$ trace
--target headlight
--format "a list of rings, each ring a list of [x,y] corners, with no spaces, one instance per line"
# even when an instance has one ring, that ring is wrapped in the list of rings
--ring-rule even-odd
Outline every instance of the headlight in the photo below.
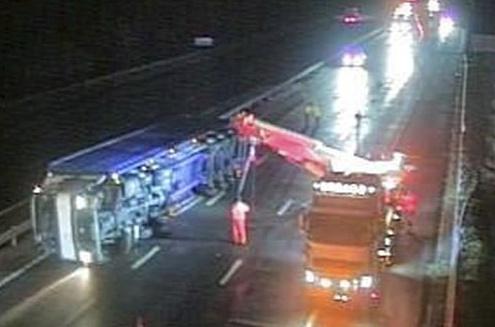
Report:
[[[348,54],[344,54],[342,58],[342,64],[345,66],[351,66],[353,62],[353,60],[352,55],[347,53]]]
[[[344,303],[349,301],[350,299],[350,297],[346,294],[337,293],[333,295],[333,300],[337,302],[342,302]]]
[[[373,277],[371,276],[369,276],[365,275],[367,276],[362,276],[360,282],[360,287],[363,288],[371,288],[373,284]]]
[[[363,66],[365,64],[366,58],[366,54],[359,52],[357,53],[345,53],[342,57],[342,65],[346,66],[355,67]]]
[[[308,283],[314,283],[316,280],[316,276],[313,272],[309,270],[305,270],[305,281]]]
[[[79,258],[80,261],[85,265],[86,265],[92,262],[92,253],[88,251],[81,250],[78,254]]]
[[[75,206],[77,210],[81,210],[86,208],[88,204],[87,205],[87,201],[86,197],[79,195],[78,194],[75,198]]]
[[[332,284],[332,281],[330,279],[326,278],[321,278],[319,282],[320,282],[320,285],[324,288],[330,288]]]
[[[398,185],[399,184],[399,180],[397,178],[389,177],[385,177],[383,181],[382,182],[382,187],[386,190],[391,190],[395,189]]]
[[[383,258],[387,257],[391,257],[391,255],[390,248],[381,248],[377,250],[377,253],[378,257]]]
[[[451,17],[447,16],[443,16],[440,18],[439,27],[439,31],[438,31],[441,40],[445,40],[454,30],[455,29],[455,25],[454,21]]]
[[[344,290],[348,290],[351,286],[351,282],[348,280],[341,280],[339,283],[339,287]]]
[[[427,5],[429,11],[432,12],[439,12],[440,10],[440,4],[438,0],[430,0]]]
[[[363,53],[358,53],[360,54],[356,54],[354,57],[353,65],[356,66],[363,66],[365,63],[366,59],[366,55]]]
[[[41,194],[43,190],[41,186],[37,185],[36,184],[33,188],[32,192],[34,193],[32,194]]]

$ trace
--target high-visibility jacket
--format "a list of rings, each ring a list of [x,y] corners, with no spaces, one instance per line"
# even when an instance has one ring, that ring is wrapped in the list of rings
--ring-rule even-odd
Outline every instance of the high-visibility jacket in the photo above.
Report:
[[[231,216],[233,220],[245,220],[246,216],[246,215],[250,210],[250,206],[245,203],[241,201],[237,201],[232,207],[231,212]]]
[[[310,116],[314,116],[316,118],[320,118],[321,116],[321,111],[319,107],[313,104],[308,104],[305,108],[305,114]]]

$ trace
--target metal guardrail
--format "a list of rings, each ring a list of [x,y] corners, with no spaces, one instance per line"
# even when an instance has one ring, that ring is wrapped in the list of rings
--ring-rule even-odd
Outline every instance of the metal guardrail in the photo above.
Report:
[[[18,242],[18,237],[27,232],[31,230],[31,220],[27,220],[17,225],[15,225],[11,227],[7,231],[2,234],[0,234],[0,247],[2,246],[6,243],[10,242],[12,246],[16,246]]]
[[[455,326],[455,315],[458,261],[461,248],[461,233],[464,216],[469,199],[474,191],[477,184],[477,179],[468,175],[465,170],[466,161],[464,154],[466,126],[465,114],[467,93],[468,64],[466,54],[464,54],[462,60],[462,74],[461,91],[456,98],[456,103],[458,110],[457,116],[459,116],[458,127],[458,135],[456,135],[457,172],[457,195],[460,196],[455,207],[454,218],[452,229],[450,268],[447,284],[446,293],[446,303],[444,315],[444,327],[450,327]]]
[[[4,210],[0,211],[0,226],[4,226],[3,230],[0,230],[0,247],[9,242],[13,247],[17,245],[19,237],[24,234],[31,230],[30,209],[30,205],[29,199],[25,199],[15,204]]]
[[[430,299],[425,318],[425,326],[437,326],[450,327],[455,326],[455,314],[457,275],[457,267],[461,245],[460,241],[462,228],[463,218],[468,201],[477,184],[477,179],[469,174],[464,157],[465,109],[467,70],[467,61],[464,53],[462,60],[463,73],[459,76],[463,78],[455,99],[455,116],[454,125],[451,131],[451,138],[449,149],[450,154],[448,175],[445,189],[452,194],[446,192],[442,200],[443,205],[438,232],[438,239],[434,250],[433,261],[441,267],[439,276],[430,276]]]

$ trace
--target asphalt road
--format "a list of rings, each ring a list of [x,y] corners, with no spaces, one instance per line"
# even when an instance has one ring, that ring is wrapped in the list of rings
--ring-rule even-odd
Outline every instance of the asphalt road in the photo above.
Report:
[[[405,233],[398,238],[397,263],[383,277],[384,286],[381,306],[374,310],[345,308],[330,303],[324,308],[311,307],[306,300],[302,282],[302,249],[304,240],[297,230],[296,215],[310,197],[310,181],[303,173],[278,158],[270,157],[258,167],[250,178],[246,197],[254,207],[250,230],[250,244],[246,249],[235,248],[230,244],[226,211],[231,195],[227,194],[216,203],[204,202],[170,222],[162,238],[144,243],[130,255],[89,271],[50,258],[30,273],[2,290],[0,305],[0,326],[141,326],[199,326],[418,326],[429,300],[423,286],[431,251],[431,244],[435,243],[439,209],[448,150],[449,121],[453,116],[454,74],[457,67],[458,50],[456,42],[435,48],[416,50],[415,42],[408,31],[386,32],[366,46],[369,59],[367,68],[349,68],[325,67],[278,97],[258,108],[258,112],[278,124],[297,130],[302,130],[303,93],[307,92],[323,107],[324,115],[320,126],[310,133],[334,147],[365,153],[377,153],[387,149],[401,150],[410,155],[418,170],[411,174],[410,185],[419,195],[421,200],[418,214],[414,217],[412,234]],[[359,111],[365,115],[357,143],[355,114]],[[143,264],[138,260],[147,254],[151,257]],[[288,201],[292,203],[284,213],[281,209]],[[238,267],[229,277],[232,267]]]

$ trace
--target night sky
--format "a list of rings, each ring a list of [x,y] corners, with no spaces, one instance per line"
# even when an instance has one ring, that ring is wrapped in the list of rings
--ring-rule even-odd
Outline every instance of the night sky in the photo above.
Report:
[[[279,24],[286,24],[305,17],[310,18],[312,12],[327,7],[330,2],[322,1],[282,0],[274,1],[177,0],[169,1],[160,0],[110,1],[93,0],[75,1],[49,0],[45,1],[30,0],[26,1],[5,1],[1,7],[3,29],[1,45],[2,61],[6,71],[2,75],[0,94],[2,98],[13,99],[88,78],[189,51],[192,37],[198,34],[211,34],[220,43],[276,28]]]
[[[261,33],[298,20],[311,18],[315,12],[335,7],[344,7],[359,2],[367,4],[374,3],[386,4],[379,0],[330,1],[326,0],[267,0],[263,1],[227,0],[155,0],[113,1],[89,0],[79,1],[45,0],[27,0],[23,1],[3,1],[0,5],[2,33],[0,48],[3,71],[0,78],[0,100],[11,100],[93,77],[190,51],[192,36],[199,34],[209,34],[215,37],[218,43],[241,39],[254,33]],[[458,8],[471,8],[471,27],[477,32],[494,33],[495,1],[487,0],[450,0],[453,5],[461,4]]]

